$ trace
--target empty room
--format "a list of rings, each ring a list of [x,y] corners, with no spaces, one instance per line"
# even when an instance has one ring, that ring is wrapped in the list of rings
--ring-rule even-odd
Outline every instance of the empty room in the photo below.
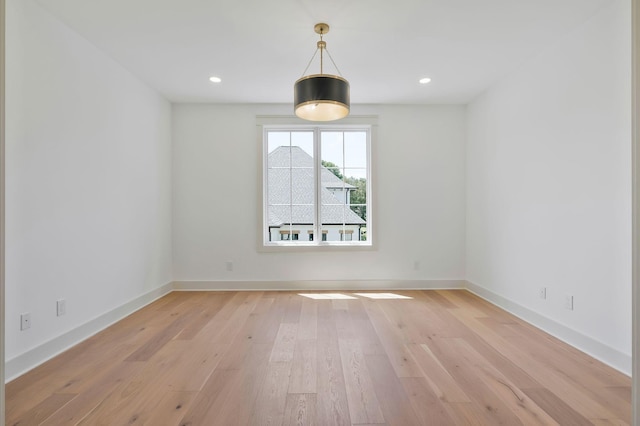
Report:
[[[2,105],[2,307],[0,425],[531,425],[632,425],[635,417],[634,331],[634,190],[634,33],[632,0],[400,0],[168,1],[3,0]]]

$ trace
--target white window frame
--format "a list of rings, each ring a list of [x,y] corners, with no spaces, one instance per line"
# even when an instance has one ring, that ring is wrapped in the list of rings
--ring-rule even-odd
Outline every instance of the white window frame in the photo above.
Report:
[[[285,121],[274,120],[283,124],[270,124],[275,117],[259,117],[258,122],[260,154],[260,164],[259,183],[261,188],[259,204],[261,212],[258,223],[259,236],[258,251],[293,251],[316,250],[354,250],[361,250],[376,249],[375,240],[374,212],[373,193],[372,189],[374,181],[373,172],[374,171],[372,142],[375,137],[375,131],[377,117],[363,117],[356,122],[363,124],[289,124]],[[314,237],[325,234],[327,229],[322,229],[318,221],[320,205],[318,186],[321,162],[320,132],[335,132],[350,131],[364,131],[367,135],[366,141],[367,147],[367,200],[366,204],[367,214],[366,226],[367,241],[323,241]],[[315,222],[313,226],[314,240],[309,242],[307,238],[302,238],[296,241],[269,240],[267,193],[268,154],[267,135],[271,131],[314,131],[314,182]],[[307,123],[301,121],[297,123]]]

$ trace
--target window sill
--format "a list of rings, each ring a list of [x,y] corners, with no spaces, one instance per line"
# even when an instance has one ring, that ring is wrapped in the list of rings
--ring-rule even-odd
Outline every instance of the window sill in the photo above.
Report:
[[[368,251],[377,250],[376,246],[370,242],[355,243],[351,242],[347,243],[343,242],[328,242],[312,244],[309,244],[302,242],[293,243],[289,242],[273,242],[266,244],[260,244],[258,248],[258,252],[321,252],[344,251]]]

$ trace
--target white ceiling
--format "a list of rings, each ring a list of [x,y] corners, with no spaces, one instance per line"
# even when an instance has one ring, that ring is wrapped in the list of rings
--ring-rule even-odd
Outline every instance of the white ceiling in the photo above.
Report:
[[[170,100],[179,102],[256,103],[292,103],[294,81],[301,76],[314,51],[318,37],[312,29],[316,22],[327,22],[332,28],[325,38],[329,51],[345,78],[351,82],[351,103],[465,103],[587,20],[610,0],[260,0],[37,0],[43,7]],[[216,85],[207,81],[210,75],[220,76],[224,81]],[[432,77],[432,83],[422,86],[417,80],[424,76]],[[309,70],[318,73],[320,64],[314,63]]]

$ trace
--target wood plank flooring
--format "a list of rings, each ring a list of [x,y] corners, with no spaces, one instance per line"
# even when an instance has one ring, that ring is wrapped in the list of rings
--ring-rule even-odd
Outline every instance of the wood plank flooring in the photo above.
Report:
[[[151,425],[155,426],[246,425],[622,425],[631,423],[631,379],[464,290],[392,291],[405,299],[373,298],[375,292],[339,292],[353,298],[331,299],[330,293],[312,292],[318,299],[302,296],[295,292],[173,292],[6,385],[6,425]]]

